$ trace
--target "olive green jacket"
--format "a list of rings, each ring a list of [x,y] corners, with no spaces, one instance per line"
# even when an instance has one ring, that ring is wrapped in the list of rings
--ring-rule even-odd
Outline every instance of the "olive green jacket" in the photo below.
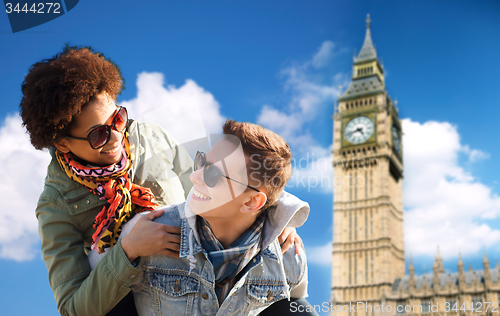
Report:
[[[95,230],[92,226],[95,217],[105,203],[85,187],[70,179],[59,166],[53,150],[51,149],[52,160],[48,167],[44,189],[40,196],[36,210],[39,232],[42,242],[42,254],[48,270],[50,285],[54,293],[60,315],[84,315],[95,316],[107,314],[130,290],[130,286],[139,276],[140,270],[131,265],[119,241],[93,271],[90,270],[87,254],[90,250],[91,238]],[[158,126],[151,124],[144,124],[131,121],[129,129],[133,165],[131,169],[131,178],[134,183],[151,188],[161,206],[183,202],[192,185],[188,178],[192,170],[192,160],[182,147],[178,147],[175,139]]]

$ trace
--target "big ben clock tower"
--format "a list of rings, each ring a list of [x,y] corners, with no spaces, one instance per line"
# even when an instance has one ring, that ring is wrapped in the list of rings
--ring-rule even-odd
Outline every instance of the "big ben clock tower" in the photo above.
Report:
[[[334,184],[334,216],[332,263],[332,298],[333,306],[354,304],[361,302],[380,306],[385,300],[395,280],[404,276],[404,248],[402,192],[403,162],[401,137],[402,130],[396,106],[385,89],[384,69],[379,61],[371,38],[370,19],[368,14],[365,39],[360,53],[354,58],[352,79],[348,88],[338,99],[338,105],[334,115],[334,132],[333,161],[335,173]],[[352,310],[335,310],[334,315],[383,315],[382,311],[359,309],[353,314]]]

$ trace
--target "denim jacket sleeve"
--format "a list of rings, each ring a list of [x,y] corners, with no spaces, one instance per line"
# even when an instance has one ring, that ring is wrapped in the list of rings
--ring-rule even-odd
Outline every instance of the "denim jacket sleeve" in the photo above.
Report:
[[[71,215],[66,208],[71,205],[61,205],[57,199],[41,198],[39,201],[36,213],[39,225],[39,231],[42,241],[42,251],[49,274],[49,281],[56,300],[58,310],[61,315],[104,315],[114,307],[130,290],[131,284],[138,278],[140,271],[130,264],[120,244],[115,245],[109,253],[91,273],[84,247],[84,226],[89,225],[87,218],[90,211]]]

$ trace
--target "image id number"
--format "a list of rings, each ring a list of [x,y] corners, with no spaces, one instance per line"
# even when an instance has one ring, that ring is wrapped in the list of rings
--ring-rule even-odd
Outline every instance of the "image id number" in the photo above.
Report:
[[[17,13],[30,13],[28,12],[37,13],[48,13],[59,14],[61,13],[60,8],[61,7],[60,3],[33,3],[29,9],[26,2],[23,7],[21,3],[14,4],[10,3],[6,3],[6,12],[9,14],[14,12]]]
[[[480,302],[472,303],[468,306],[464,303],[459,307],[456,301],[454,304],[450,304],[450,302],[446,302],[445,305],[445,312],[448,312],[453,311],[458,312],[459,310],[464,312],[468,310],[473,312],[477,312],[482,313],[484,308],[484,312],[488,312],[491,307],[491,313],[498,313],[499,311],[499,306],[497,302],[484,302],[484,304]]]

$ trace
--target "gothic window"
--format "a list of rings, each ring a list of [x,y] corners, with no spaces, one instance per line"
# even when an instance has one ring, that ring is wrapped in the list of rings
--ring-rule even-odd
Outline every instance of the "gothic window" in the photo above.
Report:
[[[349,200],[352,201],[352,197],[353,181],[352,176],[353,175],[349,174]]]
[[[349,241],[352,241],[352,215],[350,212],[349,217]]]
[[[351,254],[349,254],[349,285],[353,284],[352,283],[352,261]]]
[[[405,309],[406,303],[405,305],[405,301],[398,301],[396,306],[397,314],[404,314],[406,313]]]
[[[428,313],[432,310],[430,310],[431,301],[429,300],[421,300],[421,305],[422,313]]]
[[[448,311],[449,312],[453,312],[460,308],[457,304],[457,301],[455,297],[449,297],[447,298],[446,299],[446,303],[445,307]],[[449,308],[446,308],[447,307]]]
[[[365,283],[368,284],[368,256],[365,256]]]
[[[357,269],[357,258],[355,254],[354,257],[354,272],[353,270],[354,274],[354,284],[357,284],[357,274],[358,276]]]
[[[354,199],[357,200],[357,190],[358,192],[357,187],[357,172],[355,172],[354,175]]]
[[[371,282],[374,283],[374,263],[373,252],[371,252]]]
[[[370,234],[373,239],[373,210],[370,210]]]
[[[370,171],[370,196],[373,196],[373,184],[372,177],[373,179],[372,170],[370,170]]]
[[[365,240],[368,240],[368,215],[366,210],[365,213]]]
[[[472,296],[472,300],[473,306],[474,309],[481,308],[482,306],[482,296],[480,295],[474,295],[476,296]]]
[[[357,217],[355,213],[354,216],[354,241],[357,241]]]
[[[368,174],[366,170],[365,171],[365,179],[364,183],[365,189],[365,199],[369,198],[368,197],[368,191],[367,178],[367,174]]]

